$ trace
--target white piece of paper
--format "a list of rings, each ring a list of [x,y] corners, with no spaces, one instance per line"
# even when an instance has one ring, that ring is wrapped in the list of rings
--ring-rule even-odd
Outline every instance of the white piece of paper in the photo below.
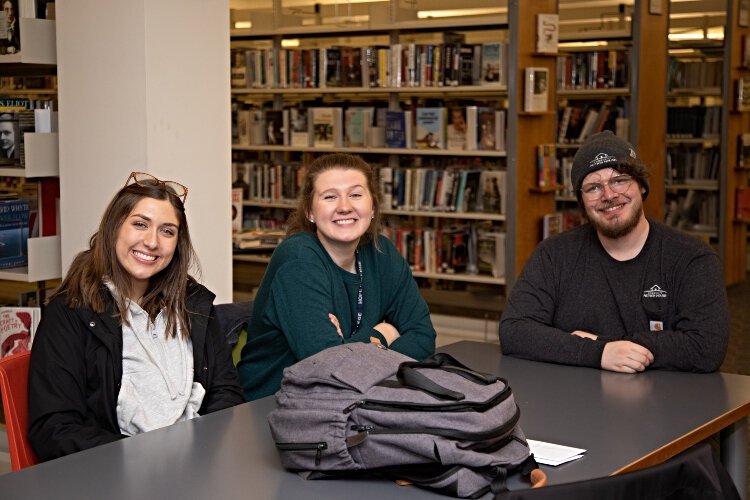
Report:
[[[585,449],[577,448],[528,439],[527,441],[536,461],[541,464],[555,466],[574,460],[581,458],[586,451]]]

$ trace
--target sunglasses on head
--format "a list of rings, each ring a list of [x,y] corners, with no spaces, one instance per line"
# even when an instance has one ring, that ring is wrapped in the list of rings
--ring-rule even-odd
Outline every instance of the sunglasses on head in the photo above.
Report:
[[[175,181],[163,181],[150,174],[142,172],[131,172],[124,186],[130,185],[131,180],[137,185],[143,187],[151,187],[155,185],[163,185],[171,192],[185,203],[188,191],[187,187]]]

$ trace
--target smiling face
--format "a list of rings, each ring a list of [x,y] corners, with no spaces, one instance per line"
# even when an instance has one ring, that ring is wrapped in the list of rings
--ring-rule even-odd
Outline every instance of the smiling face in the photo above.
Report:
[[[12,148],[14,144],[15,140],[15,135],[13,125],[13,123],[9,121],[0,121],[0,149],[6,151]]]
[[[169,201],[145,197],[136,204],[119,229],[115,246],[115,252],[119,263],[129,276],[131,283],[131,299],[138,300],[145,294],[151,278],[169,265],[174,255],[178,240],[179,222],[174,208]]]
[[[317,236],[330,255],[350,252],[353,255],[361,237],[368,230],[373,214],[373,199],[367,187],[367,179],[363,173],[354,169],[332,168],[319,173],[315,178],[311,209],[309,215],[316,225]]]
[[[633,180],[622,193],[613,192],[609,184],[609,180],[622,174],[613,169],[607,168],[589,173],[584,179],[582,184],[583,188],[592,183],[602,184],[603,189],[599,197],[592,199],[583,198],[583,204],[589,220],[601,236],[612,239],[617,239],[627,235],[640,223],[646,222],[643,210],[642,193],[639,183]]]

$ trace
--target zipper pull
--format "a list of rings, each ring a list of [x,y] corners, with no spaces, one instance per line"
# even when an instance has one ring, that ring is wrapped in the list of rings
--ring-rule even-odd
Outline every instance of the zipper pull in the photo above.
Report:
[[[342,413],[346,414],[350,413],[356,408],[365,404],[365,400],[359,400],[345,408]]]
[[[362,432],[368,432],[373,430],[375,426],[369,425],[351,425],[350,429],[361,433]]]
[[[315,466],[319,466],[321,461],[322,455],[322,451],[326,449],[328,444],[324,443],[318,443],[317,448],[315,462]]]

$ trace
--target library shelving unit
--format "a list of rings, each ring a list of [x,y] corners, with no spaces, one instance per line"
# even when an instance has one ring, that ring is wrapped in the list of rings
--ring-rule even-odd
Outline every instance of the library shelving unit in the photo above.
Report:
[[[626,32],[618,32],[609,37],[596,40],[567,38],[561,40],[557,65],[557,97],[558,115],[556,139],[556,148],[558,163],[558,184],[563,187],[555,194],[556,210],[577,210],[577,201],[569,181],[573,157],[584,140],[595,133],[605,130],[609,130],[628,140],[630,134],[631,92],[630,35]]]
[[[748,169],[740,165],[737,145],[740,137],[744,134],[750,133],[750,112],[737,108],[737,85],[740,78],[746,79],[750,78],[750,65],[747,61],[750,54],[747,49],[750,38],[747,15],[741,16],[739,12],[741,2],[727,1],[727,20],[725,30],[725,38],[723,94],[723,106],[725,110],[722,134],[723,149],[726,153],[726,161],[719,180],[720,187],[719,208],[721,224],[719,228],[720,242],[720,253],[723,258],[725,279],[728,285],[746,280],[747,274],[748,221],[737,217],[735,192],[740,188],[748,186]]]
[[[343,151],[361,155],[371,163],[392,170],[420,167],[444,169],[456,161],[456,170],[473,164],[478,169],[504,172],[506,182],[504,211],[435,211],[418,207],[414,209],[383,207],[384,218],[392,225],[420,230],[477,224],[505,234],[503,269],[496,273],[439,272],[435,269],[416,267],[413,275],[430,285],[422,289],[427,300],[499,313],[502,309],[505,289],[510,286],[539,239],[539,220],[552,207],[553,193],[536,193],[531,189],[535,185],[534,172],[524,167],[535,162],[536,144],[553,142],[554,113],[523,113],[518,105],[523,101],[523,68],[530,66],[547,66],[554,75],[554,57],[534,54],[536,13],[557,13],[557,2],[549,0],[534,2],[508,1],[508,14],[455,19],[414,20],[352,26],[336,26],[335,30],[322,26],[236,30],[232,31],[232,45],[255,44],[260,47],[281,47],[286,39],[300,40],[300,47],[361,46],[405,44],[439,44],[446,34],[462,34],[468,44],[504,42],[507,49],[503,63],[507,69],[507,84],[407,87],[254,88],[232,90],[233,102],[244,101],[278,110],[300,102],[314,101],[313,106],[345,105],[360,106],[380,103],[390,111],[428,106],[471,105],[490,107],[505,111],[505,150],[464,150],[370,147],[327,147],[235,144],[232,149],[234,158],[264,158],[289,161],[301,159],[303,163],[317,153]],[[268,257],[252,255],[235,255],[235,288],[242,288],[242,280],[263,276],[261,271],[249,271],[247,266],[263,267]],[[275,212],[277,220],[282,220],[291,206],[291,200],[262,201],[247,199],[242,202],[245,210],[263,210]]]
[[[722,40],[702,43],[670,43],[667,84],[667,111],[665,189],[665,222],[711,243],[719,245],[719,174],[722,168],[722,121],[723,105],[722,90],[724,49]]]
[[[54,73],[56,65],[55,22],[51,20],[20,18],[21,36],[21,50],[16,54],[0,55],[0,68],[4,75],[30,75]],[[25,283],[36,283],[39,289],[44,290],[44,281],[61,278],[61,266],[60,235],[52,236],[28,238],[28,266],[0,270],[0,280]],[[0,176],[9,177],[22,177],[30,179],[59,176],[59,141],[57,133],[24,133],[25,155],[25,168],[0,168]],[[10,90],[0,89],[0,95],[18,97],[28,97],[33,99],[53,96],[55,91],[45,90]]]

